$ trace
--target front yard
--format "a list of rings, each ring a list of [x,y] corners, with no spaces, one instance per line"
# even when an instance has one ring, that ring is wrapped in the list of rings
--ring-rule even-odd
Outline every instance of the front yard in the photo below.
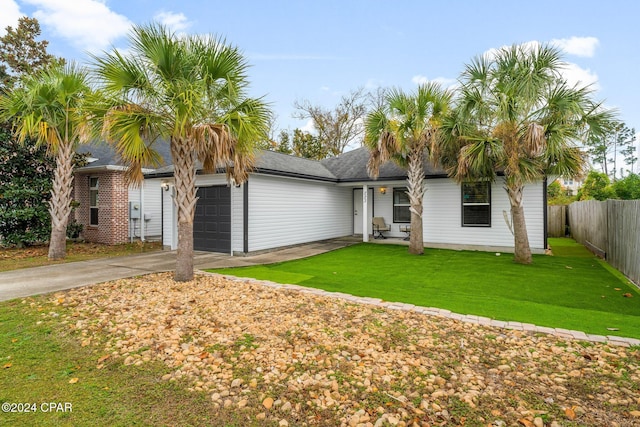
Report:
[[[179,425],[240,427],[251,426],[516,426],[634,426],[640,421],[640,349],[562,340],[551,336],[468,324],[459,321],[353,303],[344,300],[269,287],[249,281],[231,281],[218,277],[200,276],[188,283],[174,283],[169,273],[122,280],[42,297],[27,298],[0,303],[0,402],[36,404],[36,413],[0,413],[0,424],[40,426],[59,425],[80,426]],[[42,411],[49,402],[73,405],[70,412]]]
[[[64,260],[56,261],[52,261],[48,260],[48,246],[44,245],[24,248],[10,248],[0,247],[0,272],[5,271],[62,263],[110,257],[115,257],[144,252],[154,251],[162,249],[162,244],[159,242],[143,242],[136,242],[117,245],[107,245],[92,243],[83,243],[67,242],[67,255]]]
[[[419,306],[443,308],[457,313],[484,316],[498,320],[515,321],[543,326],[583,331],[590,334],[611,335],[640,338],[640,294],[637,288],[618,272],[592,255],[582,246],[569,239],[549,239],[555,256],[534,255],[534,264],[526,266],[515,264],[511,254],[427,249],[422,257],[410,256],[404,246],[362,244],[309,258],[277,264],[211,271],[219,273],[299,285],[361,296],[375,297],[388,301],[411,303]]]
[[[230,280],[218,275],[197,275],[193,282],[174,283],[171,273],[148,275],[42,296],[0,302],[0,425],[50,426],[159,425],[244,427],[249,426],[484,426],[634,426],[640,423],[640,346],[624,347],[558,338],[550,335],[464,323],[456,320],[368,305],[291,289],[269,287],[251,280]],[[583,330],[613,325],[620,331],[603,333],[638,337],[638,293],[622,277],[569,240],[553,241],[555,257],[536,256],[532,266],[514,266],[510,255],[428,250],[424,257],[407,256],[406,247],[359,245],[308,259],[252,269],[250,275],[291,283],[446,308],[466,314],[480,309],[478,314]]]

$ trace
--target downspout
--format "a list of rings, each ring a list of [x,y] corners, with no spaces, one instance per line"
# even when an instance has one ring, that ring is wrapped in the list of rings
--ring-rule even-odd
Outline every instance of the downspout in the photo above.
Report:
[[[144,186],[144,182],[143,180],[140,184],[139,192],[140,202],[140,217],[141,217],[139,221],[140,223],[140,238],[141,242],[145,242],[145,232],[144,232],[146,224],[146,220],[144,214],[144,192],[143,188]]]
[[[161,218],[160,216],[161,224],[161,244],[164,249],[164,194],[165,190],[161,185],[160,189],[161,199]]]
[[[249,220],[249,197],[248,180],[243,183],[243,251],[245,255],[249,252],[249,236],[248,232]]]
[[[545,176],[543,182],[543,211],[544,233],[544,250],[548,249],[548,211],[547,188],[547,176]]]

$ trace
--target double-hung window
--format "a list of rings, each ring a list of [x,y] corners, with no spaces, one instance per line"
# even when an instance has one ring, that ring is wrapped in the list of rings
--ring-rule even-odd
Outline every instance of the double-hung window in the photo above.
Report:
[[[411,223],[410,200],[406,188],[393,188],[393,223]]]
[[[483,227],[491,226],[491,195],[489,182],[468,182],[462,184],[462,226]]]
[[[99,183],[98,177],[89,177],[89,199],[90,219],[89,224],[93,226],[98,226],[98,187]]]

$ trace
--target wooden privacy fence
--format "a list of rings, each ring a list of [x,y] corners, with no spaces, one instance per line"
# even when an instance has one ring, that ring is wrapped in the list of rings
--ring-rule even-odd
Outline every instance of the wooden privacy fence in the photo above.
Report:
[[[610,200],[602,201],[588,200],[590,201],[575,202],[568,206],[568,220],[571,236],[578,242],[588,247],[597,254],[600,250],[607,261],[637,284],[640,284],[640,200]]]
[[[559,205],[555,206],[549,205],[547,208],[547,233],[549,237],[565,237],[566,233],[566,226],[567,224],[566,219],[567,205]]]

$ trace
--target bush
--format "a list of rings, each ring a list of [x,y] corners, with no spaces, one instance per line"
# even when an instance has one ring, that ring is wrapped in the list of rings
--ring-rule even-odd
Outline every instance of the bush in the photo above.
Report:
[[[66,233],[67,238],[74,239],[80,238],[79,237],[83,230],[83,224],[77,222],[77,220],[73,219],[73,220],[69,222],[67,226]]]
[[[45,147],[37,147],[30,141],[20,144],[12,138],[7,128],[0,128],[0,233],[3,245],[8,245],[22,247],[47,241],[50,234],[50,216],[48,212],[48,205],[55,162],[47,156]]]
[[[578,200],[588,200],[593,199],[601,201],[615,197],[615,193],[611,187],[609,178],[606,174],[591,170],[589,173],[584,183],[578,192]]]
[[[640,199],[640,175],[636,174],[629,174],[624,178],[617,181],[612,184],[612,188],[616,198],[624,200],[629,200]]]

